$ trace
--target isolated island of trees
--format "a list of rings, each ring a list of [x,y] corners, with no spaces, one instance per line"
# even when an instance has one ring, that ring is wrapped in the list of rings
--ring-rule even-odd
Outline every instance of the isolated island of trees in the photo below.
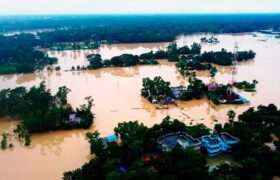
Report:
[[[10,117],[20,119],[20,123],[15,131],[21,136],[20,134],[33,133],[40,132],[44,132],[53,130],[64,129],[85,128],[89,128],[93,122],[94,116],[91,111],[93,105],[93,101],[90,97],[86,98],[87,103],[75,109],[69,104],[67,100],[67,96],[70,91],[67,87],[60,87],[55,95],[51,94],[50,90],[48,90],[43,81],[38,87],[34,86],[29,89],[29,90],[24,87],[18,87],[14,89],[6,89],[0,91],[0,117]]]
[[[170,86],[170,82],[164,80],[159,76],[154,77],[153,79],[147,78],[143,78],[142,83],[141,95],[152,103],[157,104],[170,104],[175,103],[175,100],[179,100],[188,101],[194,99],[201,99],[206,97],[216,105],[223,104],[244,104],[250,101],[233,91],[233,86],[237,86],[240,89],[251,92],[256,90],[256,85],[257,81],[253,81],[252,84],[246,81],[233,83],[234,85],[230,84],[224,85],[225,84],[220,84],[213,82],[206,84],[201,80],[196,77],[195,73],[190,73],[188,76],[188,86],[184,86],[172,87]]]
[[[221,51],[213,52],[207,52],[201,53],[201,46],[197,43],[193,43],[190,47],[186,45],[187,46],[178,47],[176,43],[170,43],[166,49],[167,50],[158,50],[154,52],[152,51],[139,55],[125,54],[111,58],[110,60],[103,60],[100,54],[92,54],[87,56],[89,63],[88,69],[95,69],[107,67],[125,67],[139,65],[154,65],[158,64],[157,60],[166,59],[172,62],[176,62],[176,66],[183,75],[187,75],[190,71],[195,70],[213,70],[214,66],[211,64],[224,65],[233,65],[234,58],[234,54],[223,49]],[[238,62],[254,59],[256,53],[251,50],[247,51],[242,51],[238,52],[237,59]]]
[[[210,170],[206,154],[202,151],[198,151],[191,148],[184,149],[179,146],[168,152],[162,151],[157,144],[157,138],[163,135],[174,132],[185,132],[196,138],[211,132],[208,128],[201,124],[193,126],[187,126],[182,122],[178,120],[173,120],[167,117],[160,123],[149,128],[136,121],[119,123],[115,129],[115,133],[120,139],[119,143],[113,142],[104,144],[98,132],[90,133],[86,134],[91,145],[91,153],[96,156],[80,168],[69,172],[64,173],[64,180],[71,180],[110,179],[149,179],[153,180],[162,179],[188,179],[219,180],[224,179],[253,180],[258,179],[271,180],[273,176],[280,176],[279,166],[280,160],[280,145],[279,141],[274,141],[272,137],[280,136],[280,112],[274,104],[268,106],[260,106],[256,109],[250,107],[246,112],[239,116],[237,122],[232,119],[224,125],[217,124],[212,132],[219,133],[224,131],[229,132],[240,139],[240,142],[232,147],[231,155],[233,159],[233,163],[223,163]],[[275,149],[271,149],[266,143],[274,143]]]

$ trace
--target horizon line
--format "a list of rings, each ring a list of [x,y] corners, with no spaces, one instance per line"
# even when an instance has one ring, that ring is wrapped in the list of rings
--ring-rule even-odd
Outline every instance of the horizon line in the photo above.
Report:
[[[1,14],[0,12],[0,16],[45,16],[126,16],[145,15],[152,15],[156,16],[161,15],[280,15],[280,12],[193,12],[189,13],[179,12],[169,12],[167,13],[32,13],[12,14]]]

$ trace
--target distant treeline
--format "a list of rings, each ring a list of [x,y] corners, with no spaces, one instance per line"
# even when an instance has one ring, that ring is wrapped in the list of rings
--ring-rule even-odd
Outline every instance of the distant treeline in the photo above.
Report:
[[[48,29],[47,32],[38,33],[42,42],[47,43],[45,44],[56,42],[66,42],[91,40],[100,41],[104,40],[115,43],[128,42],[149,42],[170,41],[174,40],[177,35],[182,34],[187,34],[200,32],[223,33],[234,33],[258,31],[259,30],[271,28],[277,29],[280,25],[280,14],[266,14],[234,15],[230,14],[218,15],[206,15],[131,15],[81,16],[28,16],[0,17],[0,31],[5,32],[21,30]]]
[[[97,45],[101,43],[124,43],[147,42],[156,42],[173,41],[179,34],[188,34],[201,32],[218,33],[232,33],[249,32],[272,28],[276,31],[280,26],[280,14],[258,14],[256,15],[161,15],[109,16],[38,16],[26,16],[0,17],[0,31],[4,35],[0,35],[0,74],[32,72],[56,61],[56,60],[48,57],[44,52],[38,51],[39,48],[61,48],[61,44],[74,44],[69,48],[90,48],[92,44]],[[12,34],[13,31],[22,31],[27,33]],[[159,51],[158,57],[164,56]],[[10,32],[10,35],[4,34]],[[184,51],[189,49],[180,49]]]
[[[57,58],[48,57],[47,53],[33,48],[39,44],[33,35],[25,34],[17,36],[12,36],[10,37],[0,36],[0,74],[24,73],[29,73],[38,70],[42,69],[49,64],[53,64],[57,62]]]

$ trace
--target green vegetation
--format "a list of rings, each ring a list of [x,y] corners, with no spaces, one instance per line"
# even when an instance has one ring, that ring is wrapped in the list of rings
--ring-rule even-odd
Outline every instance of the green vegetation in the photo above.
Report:
[[[176,66],[181,74],[185,76],[189,74],[190,71],[195,70],[207,70],[211,69],[212,66],[208,63],[201,63],[201,62],[198,58],[191,56],[182,56],[179,61],[179,62],[176,63]]]
[[[168,58],[167,53],[167,52],[163,50],[159,50],[155,52],[151,51],[147,53],[144,53],[139,56],[140,59],[166,59]]]
[[[236,114],[233,110],[229,110],[227,114],[229,120],[231,123],[234,119],[236,115]]]
[[[250,50],[251,51],[239,51],[237,55],[237,60],[240,61],[246,61],[252,59],[254,59],[256,54],[254,51]]]
[[[144,78],[142,82],[143,82],[143,87],[141,90],[141,95],[149,100],[149,101],[154,102],[159,102],[166,99],[166,98],[170,97],[171,91],[170,87],[170,83],[163,80],[161,77],[158,76],[153,79],[148,78]]]
[[[21,143],[25,145],[25,146],[29,146],[31,143],[31,135],[29,131],[23,123],[21,123],[17,125],[16,129],[14,129],[14,132],[17,137]]]
[[[220,172],[224,175],[233,175],[242,179],[272,179],[273,176],[279,176],[280,172],[278,166],[280,162],[280,153],[279,149],[274,151],[264,144],[272,141],[271,136],[272,134],[277,133],[279,136],[280,124],[280,112],[275,105],[271,105],[267,106],[260,106],[256,109],[252,108],[249,109],[240,116],[238,121],[231,121],[225,124],[222,131],[227,131],[241,139],[240,143],[233,147],[232,152],[233,158],[240,164],[238,167],[234,166],[229,166],[226,171],[222,171],[225,167],[221,167]]]
[[[156,60],[147,58],[148,59],[141,59],[136,55],[129,54],[125,54],[111,58],[110,60],[102,60],[101,55],[99,54],[92,54],[87,56],[89,63],[88,69],[96,69],[106,67],[125,67],[134,66],[139,64],[144,65],[155,65],[159,63]]]
[[[188,76],[192,70],[209,70],[210,72],[211,77],[214,77],[217,72],[217,69],[211,64],[224,65],[233,65],[234,59],[234,54],[223,49],[221,51],[213,52],[214,51],[209,52],[205,52],[201,54],[200,55],[200,50],[197,50],[200,48],[193,48],[196,49],[198,54],[187,54],[187,56],[183,55],[182,56],[178,56],[178,61],[176,64],[176,66],[180,73],[184,76]],[[238,56],[237,60],[240,61],[246,61],[254,58],[255,57],[255,53],[254,52],[250,50],[251,51],[242,51],[238,52]],[[192,46],[199,46],[194,44]]]
[[[104,67],[103,61],[100,54],[90,54],[92,55],[88,55],[87,58],[89,62],[90,65],[87,67],[90,69],[96,69]],[[73,71],[73,68],[72,69]]]
[[[280,111],[273,105],[267,106],[259,106],[257,110],[251,108],[240,116],[238,121],[230,121],[223,126],[217,124],[216,132],[224,131],[229,132],[240,139],[240,143],[233,146],[231,154],[235,164],[222,163],[213,169],[215,170],[209,171],[204,154],[190,148],[184,149],[177,147],[170,152],[161,152],[156,143],[157,138],[171,132],[185,132],[194,137],[199,137],[203,135],[209,134],[210,130],[203,125],[187,126],[182,122],[178,120],[173,120],[168,117],[164,119],[161,123],[155,125],[150,128],[146,127],[141,123],[134,121],[120,123],[115,129],[115,133],[119,135],[122,143],[109,143],[106,148],[102,143],[103,140],[97,132],[86,134],[91,145],[91,151],[96,157],[78,169],[64,173],[64,179],[78,180],[101,179],[136,179],[143,178],[156,180],[161,179],[193,179],[216,180],[229,179],[252,180],[256,179],[271,180],[273,176],[279,176],[280,149],[272,150],[264,144],[272,141],[270,134],[280,133]]]
[[[18,36],[6,37],[0,35],[0,74],[24,73],[33,72],[37,70],[41,70],[48,65],[51,65],[57,62],[57,59],[49,57],[45,52],[35,49],[36,41],[32,35],[24,34]]]
[[[7,149],[8,145],[8,134],[6,133],[2,133],[1,147],[2,151],[3,150]]]
[[[199,79],[198,80],[193,72],[192,75],[191,73],[188,80],[189,82],[189,84],[186,91],[183,91],[181,97],[178,98],[181,100],[188,101],[194,99],[200,99],[204,97],[206,93],[206,87],[203,82]]]
[[[88,128],[91,126],[94,117],[91,111],[92,105],[93,107],[93,102],[91,98],[87,98],[87,104],[85,104],[75,110],[68,103],[67,99],[67,95],[70,90],[65,87],[60,87],[55,95],[52,95],[48,89],[47,91],[45,84],[41,83],[38,87],[31,87],[29,91],[25,87],[20,87],[13,89],[7,89],[0,91],[0,117],[8,116],[12,117],[16,117],[21,119],[21,125],[16,128],[15,132],[18,133],[20,138],[22,137],[28,140],[28,132],[32,133],[35,132],[40,132],[59,129]],[[73,113],[77,118],[72,122],[69,116]],[[25,129],[28,131],[26,133]]]
[[[113,57],[109,60],[103,60],[100,54],[92,54],[87,56],[88,60],[90,64],[87,69],[96,69],[106,67],[123,67],[134,66],[139,64],[144,65],[155,65],[159,63],[155,60],[158,59],[167,59],[170,61],[179,61],[179,60],[183,54],[188,54],[192,56],[196,55],[194,54],[199,54],[201,50],[201,46],[197,43],[193,43],[190,48],[187,46],[185,46],[178,48],[176,43],[170,43],[168,47],[167,46],[167,51],[161,50],[159,50],[155,52],[151,51],[140,55],[139,56],[130,54],[121,54],[123,55]],[[210,68],[209,65],[199,64],[201,67],[201,69],[206,69]],[[190,63],[194,63],[193,67],[197,68],[197,64],[194,62],[188,62]]]
[[[225,85],[221,84],[211,83],[207,85],[203,83],[203,81],[197,78],[195,73],[188,73],[188,81],[189,83],[187,87],[182,86],[176,87],[170,87],[170,82],[166,82],[160,77],[155,77],[154,79],[146,78],[143,79],[143,87],[140,94],[151,102],[157,104],[170,104],[175,102],[175,100],[179,100],[188,101],[194,99],[201,99],[204,97],[206,97],[216,105],[223,104],[242,104],[250,102],[247,99],[242,97],[238,94],[234,92],[231,85]]]
[[[233,63],[234,58],[234,54],[225,50],[225,49],[220,50],[222,51],[214,52],[204,52],[203,55],[202,53],[200,58],[202,62],[213,63],[213,64],[224,65],[232,65]],[[254,58],[255,56],[255,51],[254,53],[251,49],[250,51],[239,51],[238,53],[237,60],[240,61],[246,61]]]
[[[213,103],[217,105],[222,104],[243,104],[247,102],[247,100],[240,99],[240,96],[236,93],[233,90],[231,86],[232,85],[218,85],[215,89],[207,91],[207,95],[208,99],[212,101]]]
[[[212,36],[210,38],[204,37],[203,37],[199,40],[203,43],[215,44],[219,43],[219,41],[216,37]]]
[[[203,62],[205,62],[221,65],[232,65],[233,63],[233,59],[234,57],[232,53],[230,52],[228,52],[224,49],[220,50],[222,51],[216,52],[206,52],[201,55],[201,57],[200,57]]]
[[[49,47],[58,43],[89,42],[100,42],[104,41],[114,43],[151,42],[169,42],[174,40],[178,35],[185,34],[190,34],[202,32],[211,33],[230,33],[255,32],[260,30],[273,28],[275,29],[280,26],[279,14],[230,14],[212,15],[208,14],[202,15],[134,15],[113,15],[97,16],[93,15],[69,16],[33,16],[1,17],[0,22],[1,32],[28,30],[34,30],[36,33],[38,43],[42,46]],[[36,30],[48,29],[46,30],[48,31],[36,32]]]
[[[161,154],[159,150],[157,149],[156,138],[170,132],[184,131],[194,135],[206,135],[210,131],[203,125],[199,125],[192,127],[188,127],[183,123],[178,120],[173,120],[167,117],[161,123],[148,128],[141,123],[135,121],[119,123],[114,132],[121,138],[121,144],[111,143],[106,147],[102,144],[102,139],[97,132],[86,134],[91,145],[91,151],[96,157],[86,164],[80,169],[70,172],[66,172],[64,175],[64,179],[73,179],[71,180],[81,179],[85,180],[90,179],[108,179],[112,178],[121,179],[143,178],[144,177],[150,179],[160,179],[164,178],[181,179],[187,176],[192,179],[197,178],[203,178],[208,177],[207,171],[206,160],[204,156],[198,152],[191,149],[184,150],[180,148],[175,148],[173,152]],[[152,159],[149,161],[145,161],[145,157]]]
[[[215,77],[218,71],[216,67],[212,66],[209,71],[210,71],[210,75],[213,79]]]
[[[253,80],[252,83],[245,81],[239,82],[235,82],[234,85],[236,88],[249,92],[255,92],[256,90],[256,86],[258,82],[257,80]]]

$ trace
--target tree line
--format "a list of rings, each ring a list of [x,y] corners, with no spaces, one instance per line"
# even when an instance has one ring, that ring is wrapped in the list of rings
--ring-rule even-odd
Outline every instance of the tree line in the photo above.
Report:
[[[23,132],[25,128],[29,133],[42,132],[53,130],[62,129],[89,128],[93,122],[94,116],[91,111],[93,105],[93,101],[90,97],[86,99],[87,103],[75,109],[69,104],[67,100],[67,96],[70,91],[67,87],[60,87],[55,95],[52,95],[50,91],[46,87],[45,83],[43,81],[38,87],[34,86],[29,89],[29,90],[24,87],[18,87],[14,89],[5,89],[0,91],[0,117],[5,117],[5,116],[17,118],[21,119],[20,127],[17,128],[19,132]],[[69,118],[70,114],[75,114],[75,117],[79,118],[79,121],[75,121],[71,122]]]

